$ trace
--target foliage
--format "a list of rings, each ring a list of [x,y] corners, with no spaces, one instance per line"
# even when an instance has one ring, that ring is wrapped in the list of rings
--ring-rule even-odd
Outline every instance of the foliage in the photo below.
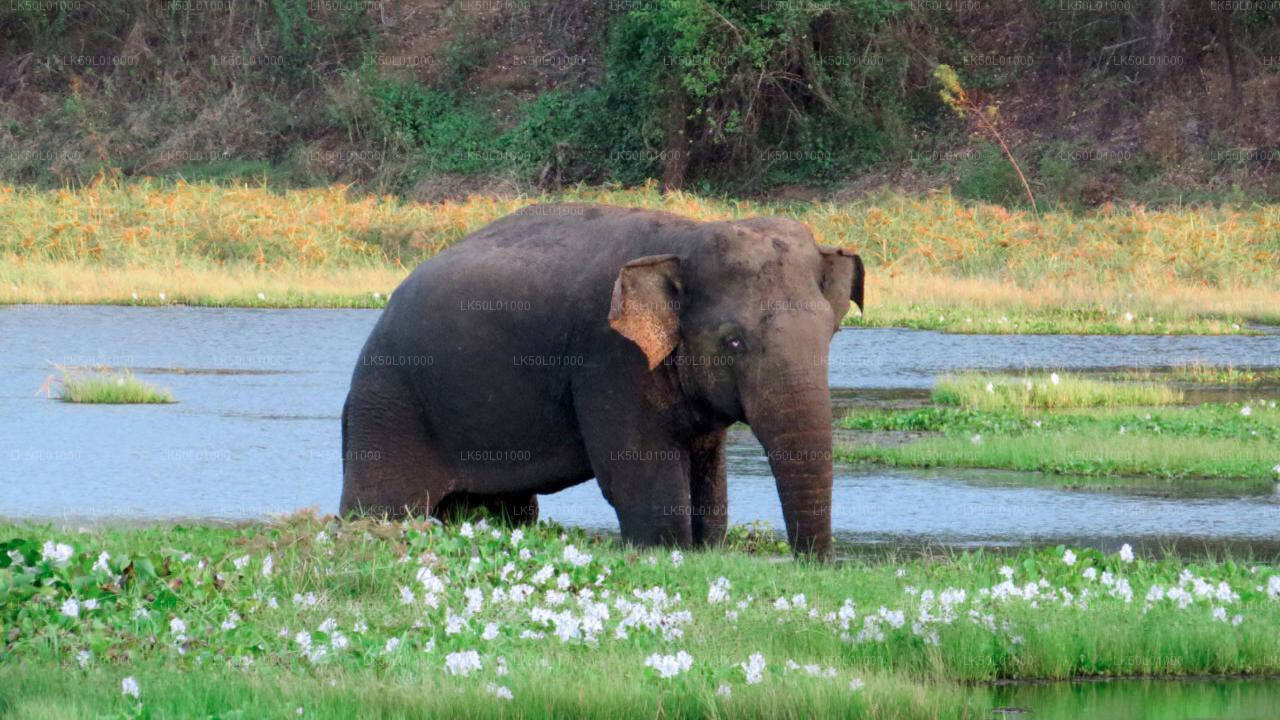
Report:
[[[918,558],[851,559],[831,567],[718,551],[635,550],[612,541],[545,523],[515,531],[478,522],[446,528],[425,520],[343,522],[304,516],[238,527],[171,526],[67,532],[45,525],[0,527],[0,636],[8,662],[0,670],[0,696],[19,717],[43,706],[55,717],[79,712],[148,712],[158,717],[198,715],[343,716],[506,714],[537,716],[694,717],[729,715],[978,718],[989,714],[988,695],[960,684],[997,678],[1044,679],[1141,674],[1271,673],[1280,667],[1280,568],[1239,558],[1193,560],[1075,547],[933,554]],[[657,658],[682,652],[689,662],[659,673]],[[134,678],[138,699],[121,692],[123,678]]]
[[[1183,394],[1166,386],[1152,383],[1111,383],[1068,374],[1055,373],[1021,377],[980,373],[939,377],[932,394],[933,399],[937,404],[989,410],[1014,409],[1048,409],[1164,405],[1181,402]]]
[[[63,402],[90,404],[167,404],[176,402],[169,390],[155,387],[137,378],[129,371],[113,371],[102,369],[88,374],[80,370],[60,367],[61,377],[57,381],[59,388],[59,397]]]
[[[1123,407],[1039,410],[1017,405],[980,409],[940,406],[904,411],[855,411],[838,423],[846,429],[910,431],[941,434],[897,447],[841,447],[836,454],[846,460],[862,460],[907,466],[978,467],[1029,470],[1100,478],[1093,485],[1132,485],[1120,476],[1186,481],[1184,487],[1201,487],[1205,478],[1232,480],[1231,489],[1269,492],[1280,477],[1280,414],[1273,400],[1261,399],[1240,404],[1210,404],[1170,408]]]

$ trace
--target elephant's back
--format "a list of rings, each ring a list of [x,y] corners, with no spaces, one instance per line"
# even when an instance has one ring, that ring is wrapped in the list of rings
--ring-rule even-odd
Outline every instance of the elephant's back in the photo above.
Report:
[[[642,209],[590,204],[570,203],[529,206],[479,229],[416,268],[393,294],[391,306],[410,306],[415,313],[465,312],[468,306],[481,313],[488,308],[521,308],[513,320],[542,321],[579,314],[604,320],[614,279],[621,265],[637,257],[678,251],[699,236],[699,223],[672,214]]]

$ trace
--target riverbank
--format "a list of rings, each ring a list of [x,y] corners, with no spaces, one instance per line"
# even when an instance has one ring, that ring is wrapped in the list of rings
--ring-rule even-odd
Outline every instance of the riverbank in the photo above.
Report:
[[[922,407],[896,409],[856,408],[836,422],[837,428],[868,433],[910,433],[902,442],[860,442],[857,436],[841,435],[835,454],[838,460],[912,467],[996,468],[1046,473],[1045,482],[1071,487],[1152,489],[1161,487],[1226,489],[1249,492],[1269,492],[1280,478],[1280,413],[1275,399],[1261,397],[1241,402],[1180,405],[1183,392],[1152,382],[1107,382],[1054,373],[1021,377],[975,374],[941,379],[931,394],[932,404]],[[1195,370],[1181,370],[1167,375],[1195,376]]]
[[[225,527],[176,526],[72,532],[14,524],[0,528],[0,628],[10,662],[0,669],[0,694],[13,716],[74,717],[112,713],[184,716],[249,712],[253,715],[323,717],[439,714],[632,717],[729,715],[975,718],[988,714],[990,699],[965,685],[1004,678],[1057,679],[1080,676],[1268,674],[1280,671],[1280,569],[1242,557],[1195,561],[1074,548],[893,557],[817,566],[737,551],[634,551],[607,540],[543,524],[516,532],[479,523],[445,529],[426,523],[328,522],[298,515],[276,523]]]
[[[1091,213],[1047,212],[1038,216],[936,194],[921,196],[891,193],[841,204],[822,202],[761,203],[659,191],[652,185],[636,188],[582,187],[539,197],[473,196],[464,201],[423,204],[392,197],[358,196],[341,187],[284,191],[213,183],[102,182],[84,189],[56,191],[0,186],[0,304],[39,303],[179,304],[260,307],[380,307],[410,269],[488,222],[536,202],[582,201],[661,209],[704,220],[775,214],[805,221],[820,242],[852,248],[862,255],[868,268],[866,316],[846,318],[847,324],[982,333],[1249,333],[1257,325],[1280,324],[1280,206],[1162,210],[1109,208]]]

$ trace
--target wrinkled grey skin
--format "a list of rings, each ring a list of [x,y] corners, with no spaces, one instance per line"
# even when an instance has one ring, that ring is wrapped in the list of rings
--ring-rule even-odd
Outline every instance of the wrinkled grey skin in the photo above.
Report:
[[[361,352],[343,412],[344,483],[340,512],[446,514],[460,508],[482,506],[520,523],[537,519],[537,496],[595,478],[617,514],[624,539],[637,544],[712,544],[723,540],[727,523],[725,431],[735,421],[747,421],[766,449],[777,483],[789,540],[796,551],[828,555],[831,545],[832,432],[826,365],[830,340],[853,299],[862,304],[862,263],[855,254],[819,247],[802,223],[770,218],[704,223],[657,211],[572,204],[535,206],[499,220],[418,267],[395,292]]]

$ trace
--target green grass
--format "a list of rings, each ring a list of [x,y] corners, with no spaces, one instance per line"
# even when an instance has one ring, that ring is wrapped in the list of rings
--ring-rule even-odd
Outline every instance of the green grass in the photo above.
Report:
[[[168,389],[156,387],[138,379],[130,371],[96,372],[89,374],[64,369],[59,380],[59,397],[63,402],[90,404],[167,404],[177,402]]]
[[[0,715],[19,718],[130,716],[263,717],[347,717],[494,716],[693,717],[742,715],[768,717],[978,718],[986,716],[991,696],[965,684],[1001,678],[1045,679],[1146,674],[1258,674],[1280,672],[1280,568],[1239,558],[1187,562],[1172,556],[1128,558],[1091,549],[1028,549],[1009,553],[971,552],[814,565],[732,551],[635,551],[609,540],[548,525],[526,528],[520,541],[508,530],[362,521],[344,524],[299,516],[270,525],[115,528],[70,532],[45,526],[0,525],[0,632],[6,660],[0,667]],[[682,651],[693,657],[689,669],[666,679],[646,666],[646,657]],[[446,656],[474,649],[482,667],[464,677],[448,674]],[[765,658],[760,683],[748,684],[741,665],[755,652]],[[523,585],[531,594],[517,603],[494,598],[496,588],[510,594]],[[126,676],[138,680],[140,701],[120,694]],[[467,616],[458,633],[449,632],[449,615]],[[557,638],[556,626],[578,628],[577,637]],[[491,684],[511,691],[510,701],[490,695]],[[583,617],[599,618],[597,630],[584,634]],[[720,582],[724,599],[710,592]]]
[[[1225,386],[1280,384],[1280,368],[1220,366],[1197,363],[1175,366],[1165,369],[1129,369],[1110,374],[1113,379],[1131,381],[1161,381],[1194,384],[1227,385]]]
[[[940,405],[960,406],[989,410],[1088,408],[1163,405],[1178,403],[1183,399],[1182,393],[1166,386],[1152,383],[1112,383],[1057,373],[1017,376],[970,373],[939,377],[932,394],[933,401]]]
[[[1230,487],[1239,490],[1268,491],[1280,476],[1280,412],[1272,401],[1256,401],[1243,404],[1207,404],[1187,407],[1044,410],[985,410],[939,406],[899,411],[863,410],[851,412],[836,424],[844,429],[934,432],[939,434],[896,447],[844,446],[837,449],[836,458],[846,461],[872,461],[897,466],[995,468],[1045,472],[1069,476],[1048,479],[1056,484],[1125,487],[1151,486],[1151,479],[1174,481],[1184,487],[1202,487],[1204,479],[1232,480]]]

